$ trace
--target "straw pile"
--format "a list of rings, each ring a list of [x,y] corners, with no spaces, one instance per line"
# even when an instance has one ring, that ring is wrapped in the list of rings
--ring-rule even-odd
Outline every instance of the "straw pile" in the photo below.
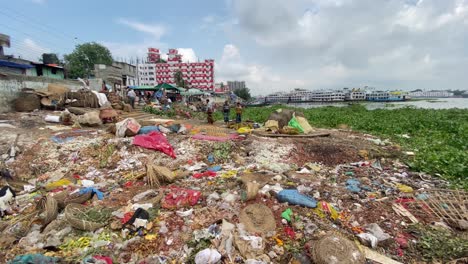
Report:
[[[111,217],[111,211],[101,208],[89,207],[79,204],[69,204],[65,209],[65,217],[69,224],[73,227],[81,230],[88,231],[94,231],[106,225]]]
[[[317,240],[311,242],[309,250],[313,263],[320,264],[336,263],[347,264],[356,264],[365,263],[365,257],[359,250],[356,245],[351,241],[338,234],[334,233],[329,233],[321,238]]]
[[[152,187],[160,187],[161,184],[166,183],[171,183],[175,181],[178,177],[178,175],[170,170],[169,168],[162,166],[160,166],[154,165],[154,162],[155,156],[151,156],[148,160],[148,161],[146,165],[146,169],[147,183]]]

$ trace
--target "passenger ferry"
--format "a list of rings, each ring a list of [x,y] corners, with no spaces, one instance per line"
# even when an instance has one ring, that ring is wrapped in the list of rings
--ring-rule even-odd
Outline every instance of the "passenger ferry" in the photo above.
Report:
[[[404,101],[409,99],[408,93],[407,92],[395,91],[390,92],[386,91],[373,91],[366,94],[366,101],[382,102],[399,101]]]
[[[303,89],[295,89],[289,93],[283,92],[279,92],[266,96],[264,100],[269,103],[276,102],[298,103],[299,102],[324,102],[345,101],[345,93],[340,91],[310,91]]]
[[[250,104],[253,105],[258,106],[275,103],[291,103],[314,102],[332,102],[355,101],[368,101],[379,102],[400,101],[404,101],[410,99],[407,92],[397,91],[366,91],[359,89],[354,89],[350,90],[346,88],[341,91],[319,90],[311,91],[297,88],[290,92],[278,92],[259,98],[254,102]]]

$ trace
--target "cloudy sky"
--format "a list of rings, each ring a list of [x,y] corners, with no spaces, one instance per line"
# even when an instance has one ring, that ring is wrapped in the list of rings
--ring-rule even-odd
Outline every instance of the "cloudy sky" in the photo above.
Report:
[[[36,60],[42,52],[56,52],[62,55],[71,52],[76,44],[91,41],[102,43],[110,49],[114,57],[130,59],[145,56],[146,47],[157,47],[165,51],[169,48],[178,48],[186,60],[191,61],[213,58],[216,62],[216,81],[245,80],[254,94],[265,94],[275,91],[297,87],[309,89],[323,89],[370,86],[386,89],[468,89],[468,0],[241,0],[161,1],[148,0],[132,1],[102,1],[18,0],[14,1],[0,0],[0,33],[11,34],[12,46],[6,52]]]

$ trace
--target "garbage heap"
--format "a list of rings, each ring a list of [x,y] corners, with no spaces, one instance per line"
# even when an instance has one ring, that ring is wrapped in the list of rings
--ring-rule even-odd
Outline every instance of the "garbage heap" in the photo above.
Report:
[[[263,137],[253,134],[240,136],[227,129],[179,122],[141,126],[135,119],[124,119],[110,133],[100,128],[52,131],[32,139],[31,145],[1,168],[3,185],[11,186],[19,206],[1,207],[6,210],[0,228],[1,258],[9,263],[304,263],[404,263],[439,260],[448,261],[466,256],[466,209],[467,193],[460,191],[446,190],[447,182],[422,173],[413,172],[399,159],[403,155],[397,146],[374,137],[342,131],[330,131],[330,137],[304,139]]]

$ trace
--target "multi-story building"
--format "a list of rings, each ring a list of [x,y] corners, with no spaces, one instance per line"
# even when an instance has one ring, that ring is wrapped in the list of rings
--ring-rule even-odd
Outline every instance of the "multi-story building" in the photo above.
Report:
[[[233,91],[237,89],[242,89],[246,87],[245,82],[246,81],[228,81],[227,84],[230,91]]]
[[[186,63],[182,62],[182,55],[178,53],[178,49],[169,49],[168,54],[167,62],[162,61],[158,48],[148,48],[148,63],[139,65],[138,68],[140,85],[156,85],[159,83],[167,83],[172,85],[176,85],[175,79],[174,75],[178,72],[181,72],[183,80],[188,88],[196,88],[204,90],[215,90],[214,81],[214,60],[208,59],[201,62],[188,62]]]
[[[158,84],[156,80],[156,64],[154,63],[142,63],[144,64],[139,64],[137,65],[138,77],[138,85],[145,86],[155,86]]]

